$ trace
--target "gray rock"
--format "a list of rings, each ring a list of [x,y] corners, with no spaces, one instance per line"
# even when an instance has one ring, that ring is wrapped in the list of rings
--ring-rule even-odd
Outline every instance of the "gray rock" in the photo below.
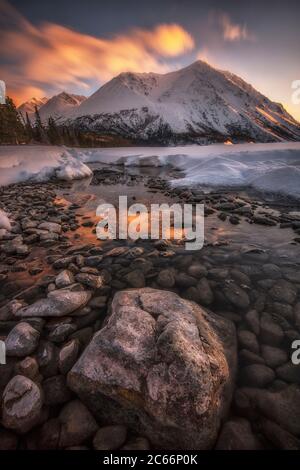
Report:
[[[278,424],[280,426],[287,431],[296,436],[300,435],[300,387],[296,385],[289,385],[289,386],[279,391],[274,392],[267,390],[251,388],[245,388],[239,389],[239,396],[243,395],[244,408],[244,412],[249,413],[249,409],[252,409]],[[243,412],[241,408],[239,412]]]
[[[150,448],[150,444],[148,440],[146,438],[142,437],[134,437],[136,438],[132,438],[120,449],[123,450],[128,450],[132,451],[139,450],[149,450]]]
[[[104,285],[104,280],[102,276],[100,275],[91,274],[87,273],[80,273],[75,276],[76,281],[92,289],[98,289]]]
[[[59,419],[61,426],[61,430],[59,442],[59,447],[63,448],[80,445],[90,438],[96,433],[98,426],[93,416],[83,403],[78,400],[74,400],[64,406],[59,415]]]
[[[256,310],[251,310],[245,314],[245,320],[250,329],[254,334],[258,336],[260,331],[260,319],[258,314]]]
[[[22,375],[29,378],[34,381],[36,381],[38,377],[39,369],[39,367],[36,359],[32,357],[27,357],[17,364],[16,365],[15,370],[18,375]]]
[[[55,343],[61,343],[65,341],[70,335],[76,331],[76,325],[75,325],[71,323],[67,323],[58,325],[49,333],[48,338],[51,341]]]
[[[239,353],[239,361],[244,365],[261,364],[265,364],[265,363],[264,359],[260,356],[259,355],[247,350],[248,349],[242,349]]]
[[[268,264],[264,264],[262,267],[262,269],[265,275],[265,277],[272,279],[278,279],[282,278],[282,274],[280,269],[277,265],[269,263]]]
[[[262,356],[264,359],[266,364],[270,367],[275,368],[283,364],[288,361],[288,356],[286,352],[282,349],[266,345],[262,345],[261,350]]]
[[[269,294],[275,302],[276,301],[289,304],[293,304],[295,302],[297,295],[297,290],[294,285],[287,281],[283,279],[281,279],[276,282],[270,290]]]
[[[202,277],[197,284],[197,288],[199,299],[199,303],[205,306],[209,306],[213,301],[214,299],[214,295],[209,284],[209,283],[205,277]]]
[[[38,345],[40,333],[29,324],[25,322],[20,322],[13,328],[7,337],[5,341],[6,349],[6,354],[9,356],[24,357],[29,355],[34,352]]]
[[[69,286],[74,283],[74,277],[72,272],[68,270],[64,270],[58,274],[55,279],[55,283],[58,289],[64,288]]]
[[[60,234],[62,229],[61,230],[61,225],[53,222],[42,222],[38,227],[38,229],[43,230],[45,230],[49,232]]]
[[[250,422],[245,419],[241,418],[235,418],[226,422],[223,427],[216,445],[215,450],[257,450],[262,448],[261,444],[253,432],[251,428]]]
[[[287,363],[278,367],[277,366],[276,373],[278,377],[278,378],[286,382],[291,383],[299,384],[300,386],[300,369],[299,365],[295,365],[291,362],[287,362]]]
[[[78,356],[79,352],[79,348],[80,344],[78,339],[73,339],[63,346],[59,353],[59,369],[62,374],[66,374],[73,366]]]
[[[174,286],[175,284],[175,275],[173,270],[171,269],[164,269],[159,272],[157,279],[157,284],[162,287],[166,288],[170,288]]]
[[[61,404],[65,403],[70,400],[71,396],[71,392],[67,387],[65,378],[62,374],[48,378],[43,381],[42,385],[44,394],[44,400],[46,405],[52,406]]]
[[[40,420],[43,401],[41,390],[33,381],[26,377],[19,375],[17,375],[10,380],[3,393],[2,410],[2,420],[5,427],[16,431],[20,433],[26,433],[36,425]]]
[[[93,447],[97,450],[115,450],[121,447],[125,443],[127,435],[127,430],[125,426],[121,425],[114,425],[110,426],[106,426],[99,429],[96,434],[93,440]]]
[[[127,282],[131,287],[140,288],[145,286],[145,279],[144,274],[141,270],[137,269],[128,273],[125,277],[125,279]]]
[[[253,387],[264,388],[272,382],[275,378],[275,373],[271,368],[261,364],[253,364],[245,367],[241,369],[240,374],[240,379],[242,384],[246,386]]]
[[[236,284],[232,282],[231,281],[223,290],[223,292],[228,301],[232,303],[235,307],[242,309],[245,309],[249,307],[250,303],[250,301],[248,295],[241,287]]]
[[[263,313],[260,324],[260,338],[263,343],[269,345],[273,346],[277,346],[281,344],[284,338],[284,333],[282,329],[278,324],[273,321],[271,316],[267,313]]]
[[[259,345],[255,334],[250,331],[246,330],[238,330],[238,341],[240,349],[246,349],[256,354],[260,353],[259,352]]]
[[[300,440],[288,432],[283,429],[277,424],[265,418],[260,418],[259,422],[260,430],[268,441],[272,443],[276,448],[284,450],[300,450]]]
[[[72,291],[65,289],[60,290],[56,290],[49,293],[47,298],[38,300],[30,306],[19,309],[14,315],[18,317],[58,317],[67,315],[84,306],[91,299],[91,293],[88,291]]]
[[[207,270],[206,267],[200,264],[192,264],[192,265],[188,267],[187,272],[189,275],[198,278],[200,278],[206,275],[207,274]]]
[[[172,447],[200,449],[213,447],[221,421],[227,413],[230,404],[236,365],[236,348],[234,327],[232,323],[212,313],[208,314],[196,304],[182,299],[174,293],[146,288],[121,292],[115,295],[112,305],[111,314],[105,327],[96,334],[68,375],[69,386],[96,415],[111,423],[124,423],[146,436],[157,445],[168,448]]]

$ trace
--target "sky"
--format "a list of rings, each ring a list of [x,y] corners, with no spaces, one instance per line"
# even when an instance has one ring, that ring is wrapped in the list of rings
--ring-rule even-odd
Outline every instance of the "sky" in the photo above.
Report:
[[[105,82],[124,71],[165,73],[186,66],[198,59],[205,60],[215,67],[236,73],[272,100],[282,103],[289,112],[300,121],[300,105],[292,102],[292,82],[300,79],[300,0],[271,1],[213,0],[109,0],[58,0],[0,0],[0,78],[6,82],[7,92],[18,104],[32,97],[51,96],[63,91],[89,96]]]

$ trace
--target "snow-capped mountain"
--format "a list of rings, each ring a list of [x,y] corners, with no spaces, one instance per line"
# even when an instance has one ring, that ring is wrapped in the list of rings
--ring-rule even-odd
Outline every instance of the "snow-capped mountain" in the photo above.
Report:
[[[149,73],[122,73],[104,85],[70,113],[73,124],[83,131],[114,134],[134,140],[165,143],[194,142],[202,143],[231,140],[235,142],[240,141],[248,141],[265,142],[283,140],[300,140],[300,124],[283,109],[282,105],[272,102],[239,77],[229,72],[218,70],[200,60],[191,65],[177,71],[165,74]],[[50,101],[40,110],[52,107]]]
[[[53,96],[47,103],[40,108],[39,112],[41,119],[43,122],[47,121],[50,116],[54,118],[58,122],[61,118],[65,118],[69,116],[71,112],[86,100],[86,96],[71,94],[64,92],[62,92],[57,95]]]
[[[30,118],[30,116],[35,112],[35,108],[36,106],[39,110],[43,105],[47,103],[48,99],[47,97],[40,98],[34,98],[34,97],[29,100],[25,102],[18,107],[19,112],[25,117],[27,112]]]
[[[45,99],[45,102],[38,106],[40,116],[42,121],[46,122],[51,115],[56,121],[60,121],[63,118],[67,118],[74,109],[80,105],[86,98],[85,96],[66,93],[67,92],[62,92],[49,99]],[[39,100],[33,99],[29,102],[32,103],[32,111],[28,113],[30,118],[34,120],[35,105]],[[22,107],[25,106],[26,103],[18,108],[20,112],[24,112]]]

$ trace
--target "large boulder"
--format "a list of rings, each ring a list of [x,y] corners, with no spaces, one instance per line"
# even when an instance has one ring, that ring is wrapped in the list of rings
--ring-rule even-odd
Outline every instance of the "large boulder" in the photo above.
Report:
[[[221,421],[227,413],[231,400],[236,367],[236,335],[234,325],[229,321],[203,309],[195,303],[182,299],[176,293],[146,288],[118,292],[113,299],[110,316],[104,328],[97,333],[68,375],[68,385],[94,413],[102,422],[124,424],[139,434],[148,437],[155,446],[166,448],[206,449],[213,446],[217,437]]]

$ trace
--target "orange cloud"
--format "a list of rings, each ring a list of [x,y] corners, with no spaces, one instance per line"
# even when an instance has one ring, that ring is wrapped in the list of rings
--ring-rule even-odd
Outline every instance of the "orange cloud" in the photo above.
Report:
[[[190,34],[177,24],[161,24],[150,30],[134,29],[125,34],[120,34],[108,39],[84,34],[63,26],[51,23],[44,23],[38,27],[33,25],[23,17],[9,4],[0,0],[0,17],[6,27],[0,27],[0,57],[8,62],[0,67],[0,76],[6,81],[8,90],[13,92],[14,97],[19,101],[32,97],[33,92],[36,97],[44,96],[50,84],[53,90],[58,91],[74,86],[89,91],[92,82],[103,82],[124,71],[165,72],[170,68],[162,62],[162,58],[175,57],[193,48],[194,42]]]
[[[241,25],[233,23],[231,19],[228,14],[222,13],[219,18],[220,23],[223,31],[223,36],[224,40],[232,42],[234,41],[247,40],[254,40],[254,34],[250,33],[246,25]]]

